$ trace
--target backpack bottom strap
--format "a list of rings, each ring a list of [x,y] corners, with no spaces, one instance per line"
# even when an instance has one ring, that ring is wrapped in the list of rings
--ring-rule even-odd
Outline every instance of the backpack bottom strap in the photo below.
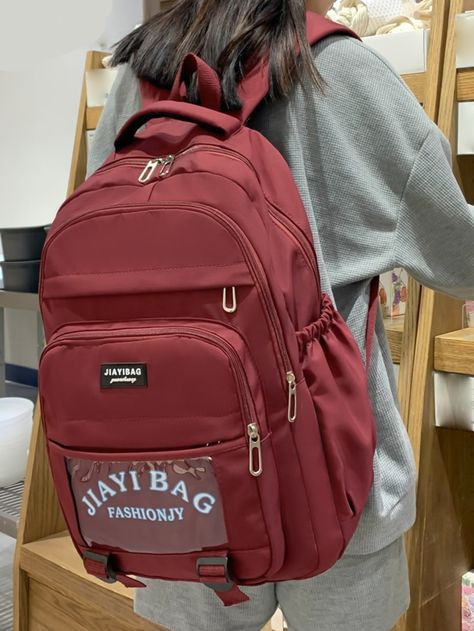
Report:
[[[248,601],[249,597],[243,592],[239,588],[231,578],[229,572],[227,555],[220,557],[202,557],[197,560],[196,567],[197,574],[200,582],[214,591],[219,599],[223,602],[224,606],[230,606],[242,603]]]
[[[85,568],[89,574],[91,574],[107,583],[120,582],[127,587],[132,588],[137,588],[146,587],[145,584],[127,575],[115,571],[112,566],[111,563],[110,555],[97,553],[91,550],[87,550],[83,552],[83,560]]]
[[[229,573],[227,556],[220,557],[202,557],[197,560],[196,567],[197,574],[200,582],[213,590],[226,607],[249,601],[249,597],[243,592],[239,588],[231,578]],[[108,583],[120,582],[127,587],[134,588],[146,587],[145,584],[127,575],[116,571],[112,567],[110,555],[96,552],[92,550],[85,550],[82,555],[85,568],[90,574]]]

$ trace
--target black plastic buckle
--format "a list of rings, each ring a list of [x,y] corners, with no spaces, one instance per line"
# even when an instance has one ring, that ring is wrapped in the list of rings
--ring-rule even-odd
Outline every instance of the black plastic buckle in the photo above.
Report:
[[[229,571],[228,562],[228,557],[206,557],[197,559],[196,566],[196,570],[199,577],[203,577],[199,569],[203,566],[209,565],[214,566],[222,566],[224,570],[224,577],[227,581],[225,583],[219,582],[203,582],[203,584],[217,592],[229,591],[233,588],[234,584]]]
[[[83,551],[83,558],[86,559],[101,563],[104,567],[105,577],[97,577],[107,583],[112,583],[116,582],[116,573],[111,566],[110,555],[100,554],[89,550]]]

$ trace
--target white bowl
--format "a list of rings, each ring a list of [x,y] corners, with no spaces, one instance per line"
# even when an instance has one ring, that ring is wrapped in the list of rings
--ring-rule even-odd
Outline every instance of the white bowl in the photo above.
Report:
[[[27,399],[15,398],[0,398],[0,488],[17,483],[24,478],[27,460],[27,455],[32,427],[33,403]]]
[[[31,422],[34,407],[33,402],[25,398],[13,397],[5,397],[0,399],[0,433],[4,427],[5,428],[26,420],[30,420]]]

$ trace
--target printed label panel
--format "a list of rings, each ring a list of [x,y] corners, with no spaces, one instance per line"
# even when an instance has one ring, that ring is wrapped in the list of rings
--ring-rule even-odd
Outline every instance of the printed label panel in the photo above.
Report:
[[[227,538],[221,497],[211,458],[199,458],[180,460],[126,462],[112,461],[94,461],[75,458],[66,458],[70,482],[75,501],[81,533],[88,545],[107,545],[128,551],[150,553],[182,553],[217,547],[227,543]]]
[[[129,364],[101,364],[100,379],[101,388],[125,388],[142,387],[147,386],[147,365],[143,363],[133,363]]]

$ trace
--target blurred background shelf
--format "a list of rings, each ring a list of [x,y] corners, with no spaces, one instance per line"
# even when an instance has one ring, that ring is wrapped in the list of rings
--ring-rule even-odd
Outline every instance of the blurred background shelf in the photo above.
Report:
[[[467,68],[458,70],[457,77],[457,102],[470,101],[474,101],[474,68]]]
[[[95,130],[98,124],[101,115],[103,111],[103,107],[87,107],[86,112],[86,126],[87,130]]]
[[[11,537],[16,537],[20,516],[22,493],[23,495],[24,482],[22,481],[8,487],[0,487],[0,532]]]
[[[12,631],[13,625],[12,587],[12,575],[11,568],[13,560],[15,547],[15,539],[0,533],[0,631]]]
[[[34,293],[7,291],[0,288],[0,396],[6,396],[5,371],[6,371],[5,362],[5,309],[18,309],[36,312],[37,344],[37,353],[38,359],[41,354],[44,342],[44,335],[42,322],[39,310],[38,294]]]
[[[406,74],[401,76],[409,88],[414,94],[420,103],[424,103],[426,90],[426,72],[420,72],[422,73]]]
[[[467,328],[436,337],[435,344],[435,370],[445,372],[461,374],[474,376],[474,328]]]
[[[395,318],[385,318],[384,321],[385,328],[393,363],[400,364],[404,325],[405,320],[403,316],[400,316]]]

